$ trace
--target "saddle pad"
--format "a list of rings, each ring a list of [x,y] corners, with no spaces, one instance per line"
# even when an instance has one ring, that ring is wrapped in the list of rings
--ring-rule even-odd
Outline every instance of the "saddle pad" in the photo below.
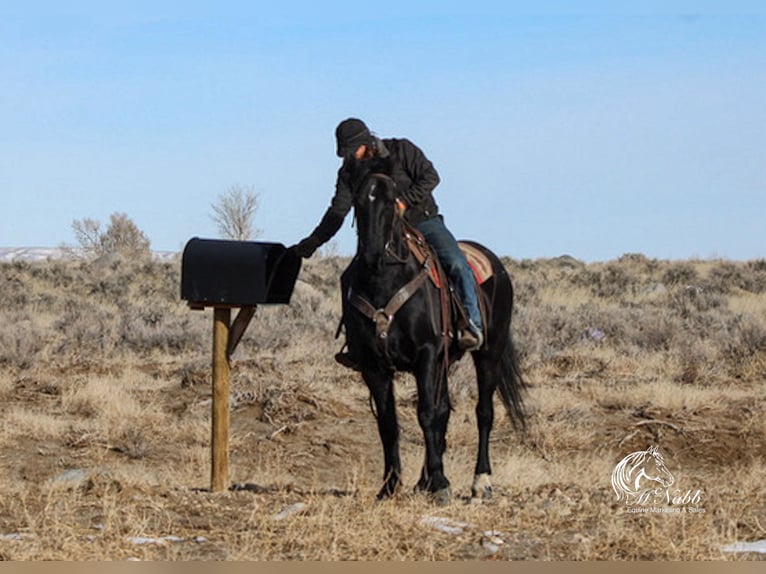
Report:
[[[484,252],[482,251],[473,244],[464,242],[458,242],[459,247],[466,257],[469,264],[479,285],[483,283],[493,276],[493,270],[491,262]]]

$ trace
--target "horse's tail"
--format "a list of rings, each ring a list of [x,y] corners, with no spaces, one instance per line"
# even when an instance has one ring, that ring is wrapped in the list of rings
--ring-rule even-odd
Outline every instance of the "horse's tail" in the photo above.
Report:
[[[498,387],[503,404],[515,429],[522,431],[526,430],[526,422],[527,416],[524,404],[524,396],[526,385],[521,374],[518,356],[510,331],[509,332],[501,357],[500,372]]]

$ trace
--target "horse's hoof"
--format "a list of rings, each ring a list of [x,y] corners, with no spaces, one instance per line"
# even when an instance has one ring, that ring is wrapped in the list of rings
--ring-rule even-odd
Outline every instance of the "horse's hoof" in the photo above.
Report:
[[[472,493],[472,499],[476,501],[487,500],[491,498],[493,493],[493,489],[488,474],[480,474],[475,476],[471,491]]]
[[[413,493],[417,494],[428,493],[429,491],[429,483],[421,478],[413,487]]]
[[[391,498],[395,495],[398,490],[398,484],[394,485],[387,485],[382,488],[377,495],[376,499],[378,502],[387,500]]]
[[[451,501],[452,496],[450,487],[445,487],[431,494],[431,497],[434,503],[438,506],[447,506]]]

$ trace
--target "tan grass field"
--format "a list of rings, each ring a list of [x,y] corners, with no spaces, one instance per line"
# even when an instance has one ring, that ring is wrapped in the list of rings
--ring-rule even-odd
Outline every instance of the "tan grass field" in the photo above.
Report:
[[[22,560],[759,560],[766,554],[723,552],[724,545],[766,539],[766,262],[694,261],[668,262],[628,254],[613,262],[586,264],[567,257],[548,260],[504,260],[517,288],[513,329],[528,386],[529,431],[522,437],[503,416],[500,400],[492,444],[494,497],[477,505],[469,499],[476,446],[474,378],[469,360],[458,366],[449,380],[453,405],[445,466],[456,497],[448,507],[438,507],[409,489],[416,483],[424,450],[414,408],[415,386],[408,374],[397,378],[405,490],[390,502],[374,502],[382,477],[382,453],[366,390],[358,375],[335,364],[332,357],[342,344],[333,337],[339,318],[338,277],[348,259],[320,257],[305,263],[290,306],[262,307],[232,360],[230,481],[248,489],[209,493],[212,312],[190,311],[179,298],[180,263],[126,261],[6,263],[0,269],[0,559]],[[625,456],[657,444],[675,481],[667,494],[680,500],[632,507],[616,499],[610,473]]]

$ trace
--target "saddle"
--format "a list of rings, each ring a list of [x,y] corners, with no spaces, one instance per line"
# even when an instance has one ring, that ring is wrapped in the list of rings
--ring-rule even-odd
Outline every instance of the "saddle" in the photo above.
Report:
[[[421,232],[415,228],[407,225],[404,232],[404,238],[411,252],[418,262],[428,270],[428,276],[430,280],[439,291],[440,296],[442,325],[448,326],[444,333],[447,344],[455,335],[454,330],[467,329],[469,321],[468,316],[460,299],[450,284],[449,278],[442,267],[437,255],[425,239]],[[471,269],[476,283],[480,310],[483,324],[487,326],[487,304],[486,297],[478,287],[484,283],[493,276],[494,272],[489,258],[473,243],[459,240],[458,245],[466,258]]]

